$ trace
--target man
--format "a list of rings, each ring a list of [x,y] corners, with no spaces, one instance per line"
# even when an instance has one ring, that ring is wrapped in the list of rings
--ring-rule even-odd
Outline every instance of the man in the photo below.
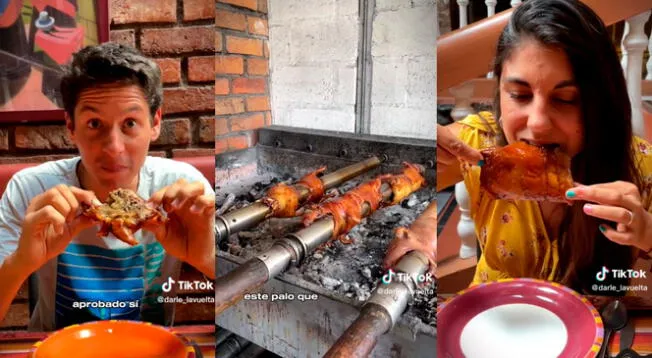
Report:
[[[20,286],[32,273],[37,272],[39,295],[29,326],[29,330],[55,330],[72,324],[101,319],[145,320],[160,324],[171,324],[174,306],[162,304],[161,295],[174,295],[172,280],[177,281],[182,260],[192,265],[211,280],[215,278],[214,211],[214,191],[200,172],[188,164],[167,159],[147,156],[150,143],[158,138],[161,128],[162,85],[158,66],[131,47],[110,43],[82,49],[75,54],[61,85],[68,134],[79,151],[79,157],[49,162],[18,172],[10,181],[0,202],[0,280],[3,292],[0,296],[0,320],[4,315]],[[152,203],[163,207],[168,218],[165,224],[149,224],[134,234],[139,245],[131,246],[111,236],[97,237],[98,225],[80,213],[82,205],[105,200],[110,192],[118,188],[130,189]]]

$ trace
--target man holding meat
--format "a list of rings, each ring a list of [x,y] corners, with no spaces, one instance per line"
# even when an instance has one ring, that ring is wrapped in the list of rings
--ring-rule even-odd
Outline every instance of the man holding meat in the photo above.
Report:
[[[4,315],[21,285],[34,272],[38,281],[38,299],[28,329],[46,331],[59,329],[72,324],[101,319],[143,320],[168,325],[173,321],[173,306],[160,303],[164,285],[178,279],[182,261],[192,265],[210,280],[215,279],[214,210],[215,196],[210,184],[199,171],[190,165],[168,159],[147,156],[150,143],[158,138],[161,128],[162,85],[158,66],[132,48],[112,43],[83,48],[75,54],[61,85],[68,134],[79,151],[79,157],[49,162],[18,172],[10,181],[0,202],[0,280],[3,292],[0,296],[0,320]],[[101,222],[86,211],[106,201],[116,188],[134,192],[136,200],[144,199],[143,207],[159,210],[164,216],[155,220],[144,219],[133,235],[121,235],[104,227],[98,236]]]

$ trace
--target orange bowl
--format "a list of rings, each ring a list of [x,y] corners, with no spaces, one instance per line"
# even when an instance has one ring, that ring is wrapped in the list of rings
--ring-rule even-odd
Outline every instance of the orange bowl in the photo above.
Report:
[[[101,358],[162,358],[195,358],[194,349],[185,339],[160,326],[149,323],[123,320],[109,320],[92,322],[76,325],[72,325],[55,332],[42,341],[35,344],[30,355],[31,358],[53,358],[57,357],[76,358],[88,357]]]

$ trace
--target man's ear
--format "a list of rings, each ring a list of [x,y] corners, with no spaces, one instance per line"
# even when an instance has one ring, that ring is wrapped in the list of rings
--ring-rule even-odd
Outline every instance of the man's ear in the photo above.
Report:
[[[74,125],[73,119],[71,118],[67,112],[64,112],[65,124],[67,130],[67,134],[73,143],[75,142]]]
[[[155,113],[152,120],[152,124],[151,141],[153,141],[157,140],[160,135],[161,127],[162,114],[162,110],[160,107]]]

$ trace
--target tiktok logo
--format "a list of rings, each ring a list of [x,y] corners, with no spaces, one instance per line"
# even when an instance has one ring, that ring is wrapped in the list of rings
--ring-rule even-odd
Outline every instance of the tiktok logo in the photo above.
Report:
[[[175,280],[170,277],[167,282],[162,284],[162,290],[165,292],[170,292],[172,288],[172,284],[176,282]]]
[[[383,284],[387,285],[391,283],[393,278],[395,275],[394,271],[391,269],[389,269],[388,273],[383,276],[381,280],[382,280]]]
[[[596,274],[596,279],[599,281],[604,281],[606,278],[606,274],[610,272],[610,270],[604,266],[603,266],[601,271]]]

